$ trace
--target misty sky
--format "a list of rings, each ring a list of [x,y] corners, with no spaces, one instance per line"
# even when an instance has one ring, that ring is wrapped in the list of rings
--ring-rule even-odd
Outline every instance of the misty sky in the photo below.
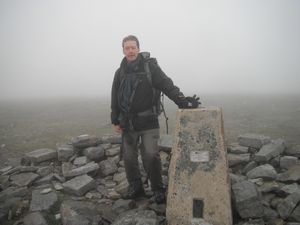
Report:
[[[296,0],[153,0],[113,0],[109,1],[83,0],[0,0],[0,98],[76,96],[98,96],[109,95],[113,76],[123,57],[121,45],[121,39],[129,34],[134,34],[140,39],[141,51],[150,51],[152,56],[157,58],[161,67],[165,72],[185,94],[222,93],[300,93],[300,1]]]

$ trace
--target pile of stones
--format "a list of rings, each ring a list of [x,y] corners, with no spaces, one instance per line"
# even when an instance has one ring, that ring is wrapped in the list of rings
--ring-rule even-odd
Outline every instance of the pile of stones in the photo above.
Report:
[[[20,165],[15,166],[7,165],[0,168],[0,224],[7,225],[135,225],[160,225],[167,224],[165,216],[166,204],[156,204],[152,196],[147,175],[143,169],[141,159],[139,159],[147,197],[134,200],[125,200],[120,197],[128,189],[121,149],[121,136],[104,136],[100,138],[88,135],[81,135],[65,143],[56,145],[56,149],[38,149],[24,155],[20,161]],[[228,160],[232,193],[233,224],[254,225],[270,224],[279,225],[300,225],[300,189],[298,183],[300,179],[300,166],[299,162],[300,152],[299,146],[286,147],[284,140],[272,140],[268,137],[254,134],[246,134],[238,137],[238,143],[228,144]],[[162,134],[159,143],[163,169],[163,180],[166,187],[168,183],[168,169],[172,144],[172,136]]]
[[[273,140],[266,136],[254,134],[247,134],[238,136],[238,143],[228,146],[228,161],[230,169],[231,186],[234,217],[234,223],[241,223],[242,221],[246,224],[270,224],[279,225],[283,224],[292,225],[300,225],[300,189],[298,184],[300,180],[300,166],[299,162],[300,152],[300,146],[293,146],[287,147],[285,141],[281,139]]]

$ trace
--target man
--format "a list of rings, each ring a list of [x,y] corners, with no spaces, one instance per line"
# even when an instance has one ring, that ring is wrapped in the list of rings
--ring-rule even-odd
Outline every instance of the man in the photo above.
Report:
[[[122,135],[122,151],[125,166],[126,176],[129,183],[129,188],[127,193],[121,197],[125,199],[134,199],[145,195],[138,162],[138,147],[139,139],[141,139],[140,149],[144,168],[147,173],[151,183],[151,188],[154,194],[154,198],[157,203],[161,203],[165,202],[165,189],[162,182],[161,167],[161,162],[158,149],[159,129],[157,106],[158,99],[161,91],[177,104],[181,108],[195,108],[199,106],[198,98],[192,97],[185,97],[161,69],[157,63],[156,59],[149,57],[150,53],[140,53],[139,41],[135,36],[129,35],[123,39],[122,44],[124,57],[119,68],[115,74],[112,86],[111,99],[111,120],[116,132]]]

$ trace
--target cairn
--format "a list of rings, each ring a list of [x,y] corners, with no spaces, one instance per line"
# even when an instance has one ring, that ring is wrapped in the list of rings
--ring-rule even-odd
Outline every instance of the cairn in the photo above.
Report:
[[[55,149],[38,149],[25,154],[20,160],[20,166],[2,165],[0,171],[0,224],[29,225],[120,225],[130,224],[159,225],[167,224],[165,214],[166,204],[156,204],[152,197],[135,200],[124,200],[120,197],[127,189],[128,185],[120,148],[121,136],[104,136],[99,138],[89,135],[80,135],[67,143],[57,144]],[[243,225],[283,224],[290,225],[300,225],[300,165],[299,161],[300,153],[300,146],[291,146],[287,147],[285,141],[281,139],[273,140],[269,137],[256,134],[244,134],[237,137],[237,143],[228,144],[228,163],[230,172],[233,219],[234,224]],[[159,145],[163,168],[163,176],[164,184],[168,186],[168,170],[172,145],[172,136],[162,134]],[[151,192],[145,172],[140,158],[140,163],[147,196],[151,196]]]

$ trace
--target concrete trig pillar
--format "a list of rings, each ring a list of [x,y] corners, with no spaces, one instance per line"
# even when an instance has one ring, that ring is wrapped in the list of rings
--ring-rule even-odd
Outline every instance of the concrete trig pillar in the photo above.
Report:
[[[175,132],[175,138],[173,143],[172,156],[169,171],[169,183],[166,214],[168,225],[199,225],[203,220],[214,225],[232,225],[230,189],[230,182],[228,173],[227,156],[224,139],[224,134],[222,112],[220,108],[216,107],[203,107],[196,109],[184,109],[178,111]]]

